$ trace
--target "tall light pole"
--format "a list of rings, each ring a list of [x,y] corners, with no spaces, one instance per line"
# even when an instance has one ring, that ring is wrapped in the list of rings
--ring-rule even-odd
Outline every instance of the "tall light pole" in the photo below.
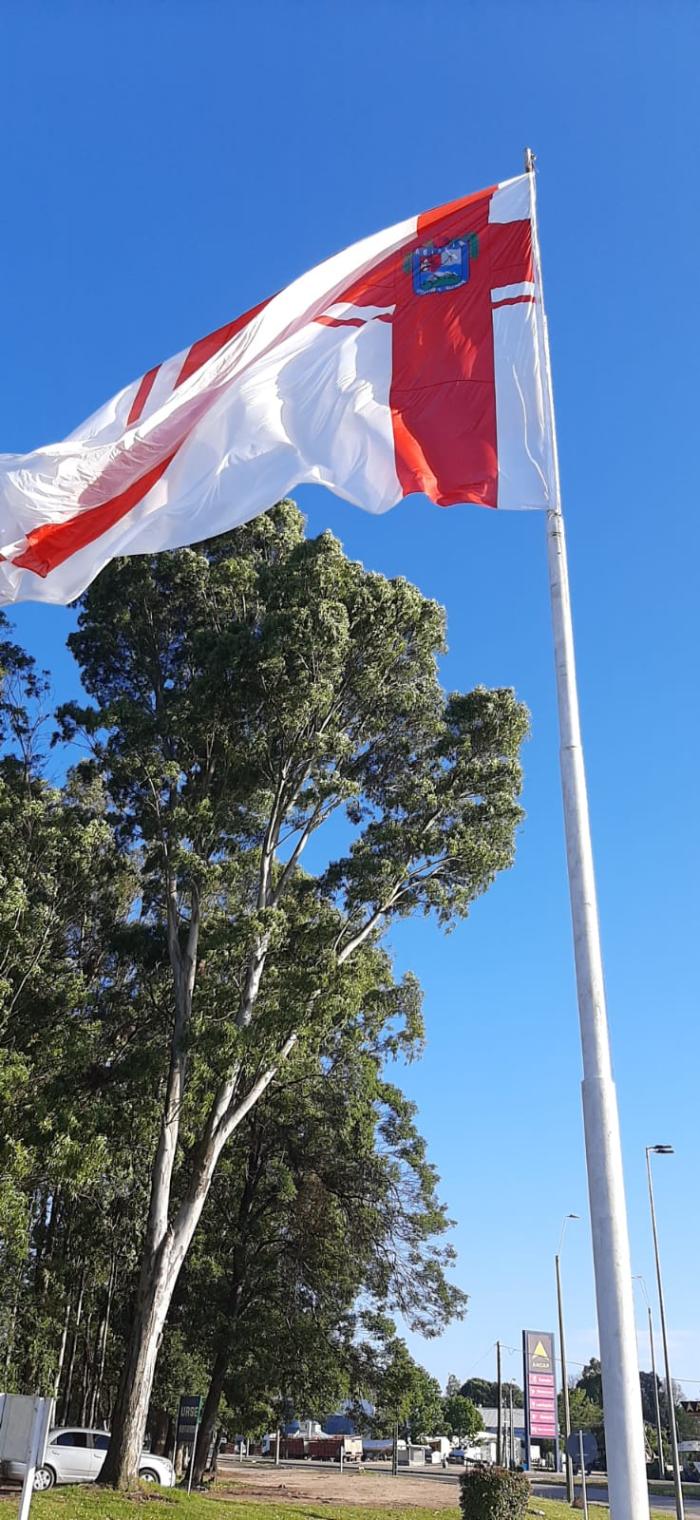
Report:
[[[558,1249],[555,1260],[559,1329],[560,1353],[562,1373],[562,1384],[564,1419],[566,1491],[568,1503],[573,1504],[574,1494],[573,1464],[567,1448],[571,1430],[568,1379],[566,1357],[562,1292],[561,1285],[560,1258],[567,1224],[570,1219],[575,1220],[581,1218],[577,1214],[569,1213],[563,1219]]]
[[[635,1279],[641,1283],[646,1303],[648,1315],[652,1375],[653,1381],[658,1453],[658,1460],[659,1478],[663,1479],[665,1472],[665,1467],[663,1451],[663,1437],[661,1419],[658,1382],[656,1371],[656,1363],[652,1311],[646,1287],[645,1278],[639,1274]]]
[[[664,1155],[673,1155],[673,1147],[668,1144],[645,1147],[650,1207],[655,1256],[660,1316],[665,1367],[669,1431],[671,1443],[674,1478],[675,1501],[677,1520],[684,1520],[684,1506],[680,1468],[672,1378],[671,1374],[665,1309],[652,1178],[651,1154]]]

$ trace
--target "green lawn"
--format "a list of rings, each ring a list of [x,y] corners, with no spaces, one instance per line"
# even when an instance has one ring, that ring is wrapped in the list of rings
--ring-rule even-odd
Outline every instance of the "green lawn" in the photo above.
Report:
[[[220,1499],[171,1491],[144,1490],[133,1496],[124,1496],[85,1485],[71,1488],[65,1487],[34,1497],[31,1512],[32,1520],[390,1520],[452,1520],[457,1520],[459,1509],[376,1508],[337,1505],[312,1501],[295,1505]],[[0,1501],[0,1520],[8,1520],[17,1513],[17,1499]],[[558,1506],[546,1504],[547,1520],[559,1520]],[[537,1508],[545,1508],[545,1504],[538,1501]]]
[[[406,1508],[377,1508],[312,1503],[292,1506],[281,1503],[243,1502],[187,1495],[178,1491],[155,1491],[147,1488],[132,1496],[124,1496],[90,1486],[61,1488],[50,1493],[35,1495],[32,1504],[32,1520],[386,1520],[390,1514],[392,1520],[458,1520],[458,1509]],[[534,1520],[543,1515],[548,1520],[571,1520],[573,1512],[566,1504],[533,1497],[528,1514]],[[0,1501],[0,1520],[9,1520],[17,1515],[18,1497]],[[589,1506],[591,1516],[601,1520],[608,1514],[606,1508]],[[669,1520],[655,1511],[652,1520]]]

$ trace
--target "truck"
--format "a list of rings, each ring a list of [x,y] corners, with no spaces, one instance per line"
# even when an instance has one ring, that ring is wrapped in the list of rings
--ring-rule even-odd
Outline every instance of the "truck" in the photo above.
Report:
[[[314,1438],[308,1441],[306,1454],[310,1460],[341,1462],[341,1456],[343,1461],[360,1461],[362,1457],[362,1440],[361,1436],[338,1435]]]
[[[280,1456],[282,1460],[295,1459],[304,1459],[306,1454],[305,1447],[306,1444],[304,1438],[299,1436],[286,1436],[281,1438],[280,1445]]]

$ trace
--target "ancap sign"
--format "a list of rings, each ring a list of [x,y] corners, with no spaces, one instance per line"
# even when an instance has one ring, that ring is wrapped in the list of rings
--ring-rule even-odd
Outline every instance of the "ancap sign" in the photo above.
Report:
[[[524,1376],[526,1408],[526,1423],[528,1447],[532,1441],[551,1440],[558,1444],[558,1422],[554,1336],[551,1332],[523,1331]]]
[[[534,1373],[553,1372],[552,1337],[546,1334],[539,1334],[528,1331],[527,1335],[528,1343],[528,1369]]]

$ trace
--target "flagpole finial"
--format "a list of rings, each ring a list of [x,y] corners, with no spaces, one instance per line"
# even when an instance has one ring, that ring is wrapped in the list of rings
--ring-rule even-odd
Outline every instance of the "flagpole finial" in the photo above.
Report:
[[[536,157],[532,149],[527,146],[524,151],[524,159],[525,171],[528,173],[534,173],[535,169]]]

